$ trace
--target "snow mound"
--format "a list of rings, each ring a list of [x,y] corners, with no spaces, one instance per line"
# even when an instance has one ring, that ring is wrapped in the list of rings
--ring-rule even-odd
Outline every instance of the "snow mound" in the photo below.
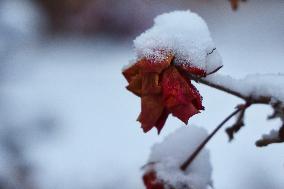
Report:
[[[209,152],[207,149],[204,149],[187,169],[184,173],[179,168],[184,161],[192,154],[199,145],[208,135],[205,129],[193,126],[188,127],[181,127],[173,133],[168,136],[160,143],[155,144],[152,149],[148,162],[155,162],[155,170],[158,178],[171,185],[175,188],[180,188],[185,185],[193,189],[207,189],[212,183],[211,179],[212,169],[210,161]]]
[[[144,57],[156,60],[163,60],[166,54],[170,53],[174,55],[176,64],[184,64],[204,70],[208,73],[223,65],[222,64],[222,60],[212,40],[206,23],[200,16],[188,10],[186,11],[175,11],[157,16],[154,20],[154,26],[143,33],[134,40],[134,46],[138,59],[140,59]]]
[[[214,74],[207,77],[206,80],[216,84],[221,85],[227,88],[232,90],[237,91],[244,96],[250,97],[249,96],[255,97],[268,96],[272,97],[272,103],[274,101],[273,100],[278,101],[280,101],[284,103],[284,74],[278,74],[257,74],[249,75],[242,79],[235,79],[230,76],[226,75]]]

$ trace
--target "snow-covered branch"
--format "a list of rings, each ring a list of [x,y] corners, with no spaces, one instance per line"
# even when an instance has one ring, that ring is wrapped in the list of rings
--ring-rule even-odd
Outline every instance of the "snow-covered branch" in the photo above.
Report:
[[[240,98],[252,105],[255,104],[263,104],[270,105],[274,111],[273,115],[269,116],[268,115],[268,119],[280,118],[284,124],[284,74],[264,74],[250,75],[242,79],[235,79],[229,76],[222,75],[218,74],[211,75],[207,77],[203,78],[197,77],[192,74],[188,74],[189,78],[194,80],[199,83],[206,85]],[[263,138],[257,141],[256,144],[258,147],[266,146],[273,143],[279,143],[284,142],[283,130],[284,126],[282,126],[279,131],[273,130],[270,135],[264,135]],[[231,127],[229,127],[226,131],[229,136],[230,140],[232,140],[234,136],[234,133],[238,132],[244,125],[243,119],[245,114],[245,109],[240,113],[237,119],[235,124]]]
[[[230,76],[226,75],[216,74],[208,76],[204,78],[197,77],[192,74],[188,76],[198,82],[214,88],[230,94],[235,96],[241,98],[246,101],[250,101],[253,104],[273,104],[277,102],[284,103],[284,88],[282,87],[284,84],[284,74],[260,74],[250,75],[242,79],[235,79]]]

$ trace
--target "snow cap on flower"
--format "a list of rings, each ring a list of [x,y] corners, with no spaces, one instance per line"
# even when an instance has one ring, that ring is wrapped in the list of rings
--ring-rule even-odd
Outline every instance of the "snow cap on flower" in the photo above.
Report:
[[[164,59],[165,54],[172,54],[175,58],[175,64],[184,64],[191,67],[196,67],[209,73],[222,66],[222,61],[220,56],[211,37],[207,25],[203,19],[195,13],[188,10],[186,11],[175,11],[157,16],[154,20],[154,25],[149,29],[143,33],[134,40],[134,46],[138,59],[145,58],[159,60]],[[167,53],[160,53],[160,49]]]
[[[189,166],[184,172],[180,168],[181,164],[193,153],[201,142],[206,138],[208,134],[204,129],[194,126],[189,127],[182,127],[178,129],[173,133],[168,136],[160,143],[155,144],[152,148],[149,160],[148,161],[149,163],[144,167],[145,173],[143,179],[145,185],[147,189],[168,189],[166,188],[175,189],[207,189],[212,183],[212,169],[210,161],[209,151],[207,149],[203,149],[203,150]]]

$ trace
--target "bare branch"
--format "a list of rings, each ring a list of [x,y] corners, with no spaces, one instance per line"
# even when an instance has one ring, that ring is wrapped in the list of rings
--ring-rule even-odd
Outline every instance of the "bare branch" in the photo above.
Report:
[[[256,146],[260,147],[264,147],[271,144],[279,143],[283,143],[284,141],[284,122],[283,124],[279,130],[277,135],[275,136],[263,136],[263,138],[258,140],[257,142],[256,140]],[[272,130],[271,132],[273,132]]]
[[[244,121],[245,111],[247,109],[243,109],[239,114],[236,121],[232,126],[227,128],[226,130],[226,134],[227,133],[229,137],[229,141],[232,141],[234,138],[234,134],[238,132],[244,125]]]
[[[283,143],[284,141],[283,139],[277,138],[264,138],[266,139],[261,139],[257,141],[256,140],[256,144],[255,142],[256,146],[260,147],[264,147],[271,144],[279,143]]]

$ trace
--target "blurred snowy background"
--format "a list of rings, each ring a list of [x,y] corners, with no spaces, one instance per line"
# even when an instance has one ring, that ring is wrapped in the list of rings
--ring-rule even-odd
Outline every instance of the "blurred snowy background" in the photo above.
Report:
[[[227,0],[182,0],[178,1],[164,0],[119,0],[61,0],[0,0],[0,156],[0,189],[7,189],[114,189],[143,189],[140,168],[147,160],[152,145],[183,124],[172,116],[160,136],[154,131],[144,134],[135,120],[140,110],[140,100],[124,89],[126,82],[121,74],[121,69],[133,57],[132,46],[133,38],[152,25],[152,18],[160,13],[178,9],[190,9],[203,17],[207,22],[225,65],[221,72],[238,78],[250,73],[284,73],[284,0],[250,0],[241,4],[237,12],[232,11]],[[221,132],[207,145],[211,152],[214,185],[216,189],[235,189],[246,188],[269,189],[281,189],[284,185],[284,146],[280,144],[258,149],[253,143],[264,133],[268,133],[272,127],[279,125],[277,121],[268,122],[264,119],[272,110],[266,107],[256,106],[249,110],[246,121],[247,125],[237,136],[233,142],[229,143],[225,132]],[[204,86],[197,85],[204,98],[205,111],[189,120],[211,131],[233,108],[240,100]]]

